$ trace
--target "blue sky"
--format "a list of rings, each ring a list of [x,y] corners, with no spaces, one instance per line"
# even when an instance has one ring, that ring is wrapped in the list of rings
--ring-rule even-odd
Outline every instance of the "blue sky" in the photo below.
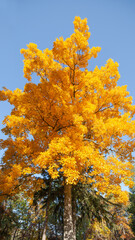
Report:
[[[100,46],[102,49],[97,59],[93,59],[89,68],[92,69],[97,65],[100,67],[106,63],[107,59],[111,58],[119,63],[119,71],[121,75],[121,79],[119,81],[119,85],[128,85],[128,90],[133,98],[135,103],[135,0],[67,0],[7,0],[0,0],[0,79],[0,90],[4,86],[12,90],[19,88],[23,89],[24,85],[26,81],[23,76],[23,57],[20,53],[20,49],[25,47],[30,42],[36,43],[40,49],[51,48],[54,40],[58,37],[62,36],[65,38],[71,35],[73,31],[73,21],[75,16],[79,16],[82,18],[87,18],[91,34],[91,37],[89,42],[90,46]],[[5,115],[10,114],[10,108],[8,103],[2,102],[0,104],[0,128],[3,128],[1,123]],[[0,132],[0,138],[4,137]]]

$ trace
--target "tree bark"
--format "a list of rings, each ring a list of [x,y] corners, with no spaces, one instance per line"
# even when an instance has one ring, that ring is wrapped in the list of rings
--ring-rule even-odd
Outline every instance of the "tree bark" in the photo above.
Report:
[[[40,226],[40,219],[38,219],[38,240],[40,240],[41,231]]]
[[[48,217],[49,206],[50,200],[51,185],[52,180],[51,182],[50,180],[49,185],[49,189],[47,202],[46,206],[46,210],[44,211],[46,211],[45,216],[44,228],[43,231],[42,240],[47,240],[46,232],[47,232]]]
[[[42,238],[42,240],[46,240],[47,239],[46,236],[46,224],[44,227]]]
[[[46,240],[47,239],[46,235],[47,227],[48,213],[48,205],[47,203],[46,212],[45,219],[43,232],[42,239],[42,240]]]
[[[74,198],[73,197],[72,206],[72,212],[73,226],[73,231],[74,237],[73,235],[74,240],[76,240],[76,202]]]
[[[70,184],[65,184],[64,187],[64,240],[74,240],[73,224],[72,213],[72,194],[71,196],[72,185]]]

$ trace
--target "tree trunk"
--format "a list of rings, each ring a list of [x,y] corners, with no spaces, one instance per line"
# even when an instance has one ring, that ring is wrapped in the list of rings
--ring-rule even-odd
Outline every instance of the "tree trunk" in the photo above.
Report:
[[[38,240],[40,240],[41,231],[40,226],[40,219],[38,219]]]
[[[71,193],[72,185],[70,184],[66,185],[65,183],[64,188],[64,240],[74,240],[73,226],[72,211],[72,200]]]
[[[45,209],[46,213],[45,218],[44,227],[43,231],[42,240],[46,240],[47,239],[46,234],[47,228],[48,214],[48,203],[47,201],[46,211]]]
[[[47,232],[48,217],[49,206],[50,200],[51,185],[51,181],[50,180],[49,186],[49,190],[47,202],[46,206],[45,215],[44,229],[43,230],[42,240],[47,240],[46,232]]]
[[[46,240],[47,239],[46,236],[46,223],[45,223],[43,231],[42,240]]]
[[[75,199],[73,199],[72,206],[72,211],[73,225],[73,231],[74,237],[73,235],[74,239],[75,240],[76,240],[76,203]]]

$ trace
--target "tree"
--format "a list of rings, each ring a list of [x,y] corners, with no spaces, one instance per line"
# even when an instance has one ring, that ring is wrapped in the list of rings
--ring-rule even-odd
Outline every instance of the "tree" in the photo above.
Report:
[[[73,225],[76,236],[78,240],[86,239],[88,228],[89,230],[89,224],[95,220],[96,218],[99,223],[103,220],[107,222],[114,221],[114,218],[112,221],[112,215],[110,212],[110,206],[114,205],[109,198],[108,200],[102,196],[96,194],[96,191],[92,190],[90,184],[83,184],[80,182],[72,187],[72,207]],[[37,206],[40,201],[40,205],[47,210],[46,219],[45,231],[46,233],[47,239],[51,239],[50,237],[52,236],[57,239],[63,239],[63,224],[64,194],[64,189],[62,185],[63,180],[62,178],[56,179],[52,181],[48,175],[47,171],[43,171],[43,175],[44,185],[39,191],[35,192],[34,197],[34,205]]]
[[[130,199],[130,204],[128,208],[128,211],[130,215],[129,217],[130,221],[130,226],[134,234],[135,234],[135,185],[131,190],[130,188],[129,201]]]
[[[132,105],[132,99],[126,89],[126,86],[117,87],[117,82],[120,76],[118,70],[118,63],[110,59],[107,62],[105,66],[100,69],[97,67],[92,71],[88,70],[88,64],[92,57],[96,58],[101,47],[94,47],[90,49],[88,42],[90,35],[86,19],[81,20],[81,17],[75,17],[74,24],[74,32],[70,37],[65,40],[61,37],[55,41],[52,50],[47,49],[43,51],[39,50],[36,44],[30,42],[27,49],[22,49],[21,52],[24,56],[24,75],[28,81],[23,90],[18,89],[11,91],[5,88],[0,92],[1,100],[8,100],[14,107],[10,115],[4,119],[5,128],[3,128],[3,132],[9,137],[5,140],[1,140],[1,148],[6,150],[3,159],[0,181],[3,188],[2,194],[12,194],[17,191],[16,186],[21,184],[20,188],[26,190],[30,197],[34,189],[41,186],[41,181],[36,181],[35,174],[41,173],[42,169],[47,170],[52,179],[58,178],[62,173],[64,188],[64,240],[75,240],[75,234],[73,230],[72,207],[72,186],[79,182],[92,184],[92,188],[107,197],[112,195],[116,202],[126,204],[128,199],[127,193],[121,190],[120,184],[123,182],[127,185],[131,184],[132,153],[135,147],[134,134],[135,136],[135,122],[132,118],[135,111],[135,106]],[[35,73],[40,79],[38,84],[32,82],[32,73]]]
[[[11,238],[11,236],[18,222],[16,220],[17,216],[13,211],[13,210],[10,205],[5,202],[3,203],[5,204],[0,204],[0,234],[1,240],[10,240]]]
[[[113,214],[112,215],[112,220],[111,217],[109,222],[105,222],[103,219],[100,223],[96,218],[91,225],[90,223],[90,226],[87,232],[87,240],[93,240],[91,239],[98,240],[118,240],[116,239],[123,240],[133,240],[134,238],[133,232],[131,230],[129,224],[128,219],[125,215],[125,211],[122,209],[118,208],[114,207],[116,208],[110,209]]]
[[[44,186],[34,194],[34,199],[33,204],[38,207],[39,201],[42,208],[46,210],[46,214],[44,224],[44,231],[47,238],[47,239],[51,240],[53,237],[57,239],[63,239],[63,222],[64,196],[64,188],[62,184],[63,179],[61,178],[52,180],[47,172],[48,171],[43,171],[42,174],[44,182]]]
[[[0,234],[1,240],[25,240],[29,239],[32,240],[36,239],[41,240],[41,237],[39,237],[39,229],[40,231],[40,236],[42,235],[43,225],[44,214],[44,210],[40,209],[35,211],[35,207],[30,205],[28,201],[29,200],[24,197],[23,193],[16,195],[11,198],[6,200],[4,204],[0,206]],[[40,229],[39,227],[40,224]]]

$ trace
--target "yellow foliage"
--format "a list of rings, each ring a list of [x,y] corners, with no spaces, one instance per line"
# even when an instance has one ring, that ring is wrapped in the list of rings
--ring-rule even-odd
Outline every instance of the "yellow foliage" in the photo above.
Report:
[[[2,140],[0,144],[1,148],[6,150],[3,158],[4,168],[2,168],[2,182],[3,192],[13,189],[18,182],[20,177],[41,172],[42,168],[47,169],[52,178],[58,178],[62,173],[68,184],[75,184],[79,181],[90,183],[101,193],[108,196],[113,195],[118,202],[126,204],[128,200],[127,193],[121,191],[120,183],[131,186],[131,171],[133,158],[132,153],[135,148],[135,122],[132,118],[135,112],[135,106],[132,105],[132,99],[127,91],[126,86],[117,86],[117,82],[120,77],[118,70],[118,63],[110,59],[107,62],[100,70],[97,66],[93,71],[87,70],[88,62],[92,57],[96,57],[100,51],[100,47],[94,47],[90,49],[88,41],[90,35],[87,20],[79,17],[75,17],[74,24],[74,32],[70,37],[65,40],[61,37],[54,42],[52,50],[46,49],[42,51],[38,49],[37,45],[33,43],[28,44],[26,49],[22,49],[21,52],[24,56],[24,75],[28,81],[23,90],[18,89],[11,91],[5,88],[0,93],[0,99],[9,101],[14,107],[11,114],[4,119],[3,124],[6,124],[2,131],[9,136],[6,140]],[[38,84],[32,82],[32,72],[41,78]],[[32,186],[34,186],[34,178],[30,178]]]

